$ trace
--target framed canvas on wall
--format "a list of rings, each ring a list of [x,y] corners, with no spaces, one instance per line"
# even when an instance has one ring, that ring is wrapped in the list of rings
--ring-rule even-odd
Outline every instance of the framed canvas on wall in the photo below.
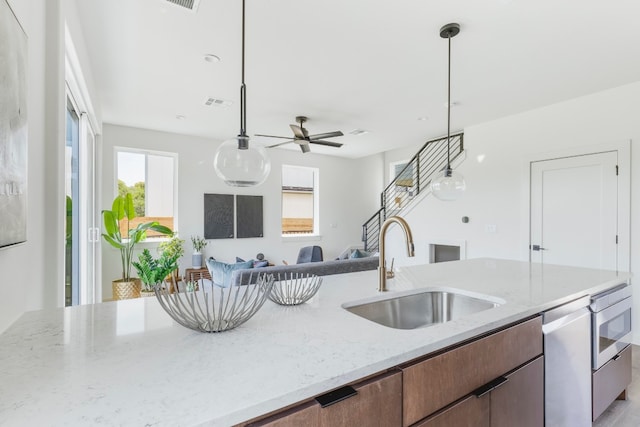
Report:
[[[0,248],[25,242],[27,238],[27,75],[27,36],[6,0],[0,0],[0,196]]]

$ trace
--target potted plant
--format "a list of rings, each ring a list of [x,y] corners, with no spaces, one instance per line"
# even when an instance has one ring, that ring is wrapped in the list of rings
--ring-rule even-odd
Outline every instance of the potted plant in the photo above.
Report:
[[[192,255],[192,268],[202,268],[202,250],[207,246],[207,241],[199,236],[192,236],[191,239],[194,251]]]
[[[184,255],[184,249],[183,245],[185,240],[179,238],[176,233],[173,233],[171,239],[161,243],[158,247],[158,251],[161,255],[164,253],[171,257],[176,256],[176,269],[169,273],[166,279],[171,285],[169,290],[172,294],[177,289],[177,285],[180,280],[179,273],[179,267],[178,263],[180,258]]]
[[[118,196],[114,199],[111,210],[103,210],[102,213],[105,231],[102,235],[105,240],[113,247],[120,250],[122,267],[122,274],[121,278],[112,282],[113,298],[117,300],[121,299],[134,298],[140,296],[140,281],[131,278],[131,264],[135,245],[145,239],[147,230],[153,230],[162,234],[169,235],[173,233],[171,229],[160,224],[156,221],[138,224],[136,228],[132,229],[130,225],[131,221],[136,218],[131,194],[126,194],[126,196]],[[121,235],[120,226],[124,221],[129,234],[126,238]]]
[[[142,282],[141,296],[150,296],[155,295],[154,288],[162,283],[169,274],[177,268],[177,254],[168,255],[168,252],[163,252],[158,259],[154,258],[148,249],[144,249],[138,258],[138,262],[134,261],[132,263],[136,270]]]

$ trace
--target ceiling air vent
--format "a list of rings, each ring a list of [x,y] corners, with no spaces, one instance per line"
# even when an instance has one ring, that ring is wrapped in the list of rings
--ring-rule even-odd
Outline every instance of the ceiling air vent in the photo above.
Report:
[[[230,107],[233,103],[231,100],[218,99],[210,97],[205,100],[204,105],[207,106],[212,106],[217,107],[226,108]]]
[[[197,11],[198,6],[200,2],[200,0],[165,0],[169,3],[185,8],[194,12]]]

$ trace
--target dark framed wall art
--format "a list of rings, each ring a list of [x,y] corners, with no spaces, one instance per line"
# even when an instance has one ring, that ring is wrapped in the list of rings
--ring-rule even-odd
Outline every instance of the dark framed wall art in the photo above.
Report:
[[[25,242],[27,237],[27,109],[27,37],[21,26],[6,0],[0,0],[0,219],[0,248]]]
[[[224,194],[204,194],[204,239],[225,239],[234,237],[234,195]]]
[[[236,198],[236,214],[237,236],[239,238],[246,238],[263,237],[263,196],[254,196],[238,195]]]

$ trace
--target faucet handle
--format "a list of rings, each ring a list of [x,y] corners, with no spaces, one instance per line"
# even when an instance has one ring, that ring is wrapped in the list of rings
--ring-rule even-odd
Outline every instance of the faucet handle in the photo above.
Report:
[[[387,279],[394,278],[395,276],[395,272],[393,271],[395,258],[392,258],[392,260],[390,268],[387,272],[386,270],[386,277]],[[386,265],[386,262],[385,263]]]

